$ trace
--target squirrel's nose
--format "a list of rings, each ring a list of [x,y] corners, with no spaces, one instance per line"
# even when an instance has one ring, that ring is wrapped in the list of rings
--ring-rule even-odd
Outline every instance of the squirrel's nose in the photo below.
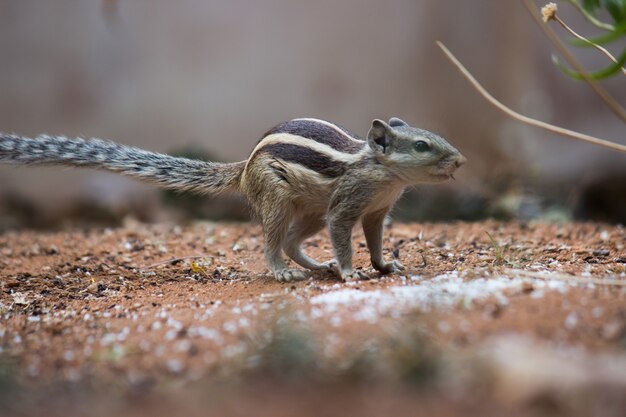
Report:
[[[467,161],[466,157],[462,156],[464,155],[459,154],[455,160],[455,164],[457,168],[458,168],[465,164]]]

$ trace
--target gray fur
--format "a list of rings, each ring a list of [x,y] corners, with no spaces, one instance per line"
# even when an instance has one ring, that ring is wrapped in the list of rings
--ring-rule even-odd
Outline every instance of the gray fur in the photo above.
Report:
[[[0,161],[18,164],[39,165],[61,165],[92,168],[111,171],[152,183],[171,189],[215,194],[230,190],[236,190],[239,177],[244,163],[226,164],[214,163],[175,157],[143,150],[138,148],[120,145],[113,142],[96,139],[85,140],[81,138],[71,139],[64,137],[43,135],[34,139],[8,135],[0,135]]]
[[[440,182],[451,178],[454,171],[465,162],[465,158],[444,139],[430,132],[412,127],[398,118],[391,118],[388,124],[381,120],[373,120],[366,142],[337,125],[314,119],[298,119],[279,125],[265,134],[247,161],[225,164],[177,158],[97,139],[90,140],[43,136],[33,139],[0,134],[0,161],[19,164],[62,165],[108,170],[173,189],[215,194],[229,190],[244,193],[260,217],[265,235],[265,256],[269,267],[278,281],[304,280],[303,271],[289,268],[283,257],[283,252],[303,268],[318,270],[334,270],[345,280],[364,278],[364,274],[352,268],[352,229],[361,220],[373,268],[382,273],[393,273],[403,268],[398,261],[386,262],[383,257],[383,223],[385,216],[407,186],[423,182]],[[331,262],[319,263],[302,252],[301,243],[318,231],[328,224],[335,257]]]

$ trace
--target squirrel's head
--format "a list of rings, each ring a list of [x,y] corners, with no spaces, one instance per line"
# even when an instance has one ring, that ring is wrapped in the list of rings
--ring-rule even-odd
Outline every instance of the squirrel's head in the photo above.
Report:
[[[378,119],[374,120],[368,134],[368,144],[378,162],[386,166],[400,178],[410,184],[429,182],[439,182],[454,178],[453,173],[466,162],[466,158],[443,138],[431,132],[410,126],[399,118],[393,117],[387,123]]]

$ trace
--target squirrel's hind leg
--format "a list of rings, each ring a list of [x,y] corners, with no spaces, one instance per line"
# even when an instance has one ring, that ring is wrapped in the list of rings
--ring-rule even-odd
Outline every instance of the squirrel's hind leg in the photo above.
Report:
[[[295,218],[290,227],[285,241],[284,248],[285,253],[294,261],[302,267],[313,270],[328,270],[332,268],[327,264],[321,264],[303,253],[301,246],[303,241],[320,231],[325,225],[325,221],[323,215],[312,215],[306,214]]]

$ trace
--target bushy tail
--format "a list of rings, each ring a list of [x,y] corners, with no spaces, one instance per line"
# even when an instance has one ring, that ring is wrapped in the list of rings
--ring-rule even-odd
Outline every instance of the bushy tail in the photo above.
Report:
[[[57,165],[84,167],[107,170],[156,184],[170,189],[191,191],[214,194],[226,191],[238,191],[241,174],[246,161],[234,163],[216,163],[169,156],[98,139],[69,139],[65,137],[41,135],[35,139],[4,134],[0,134],[0,162],[20,164]]]

